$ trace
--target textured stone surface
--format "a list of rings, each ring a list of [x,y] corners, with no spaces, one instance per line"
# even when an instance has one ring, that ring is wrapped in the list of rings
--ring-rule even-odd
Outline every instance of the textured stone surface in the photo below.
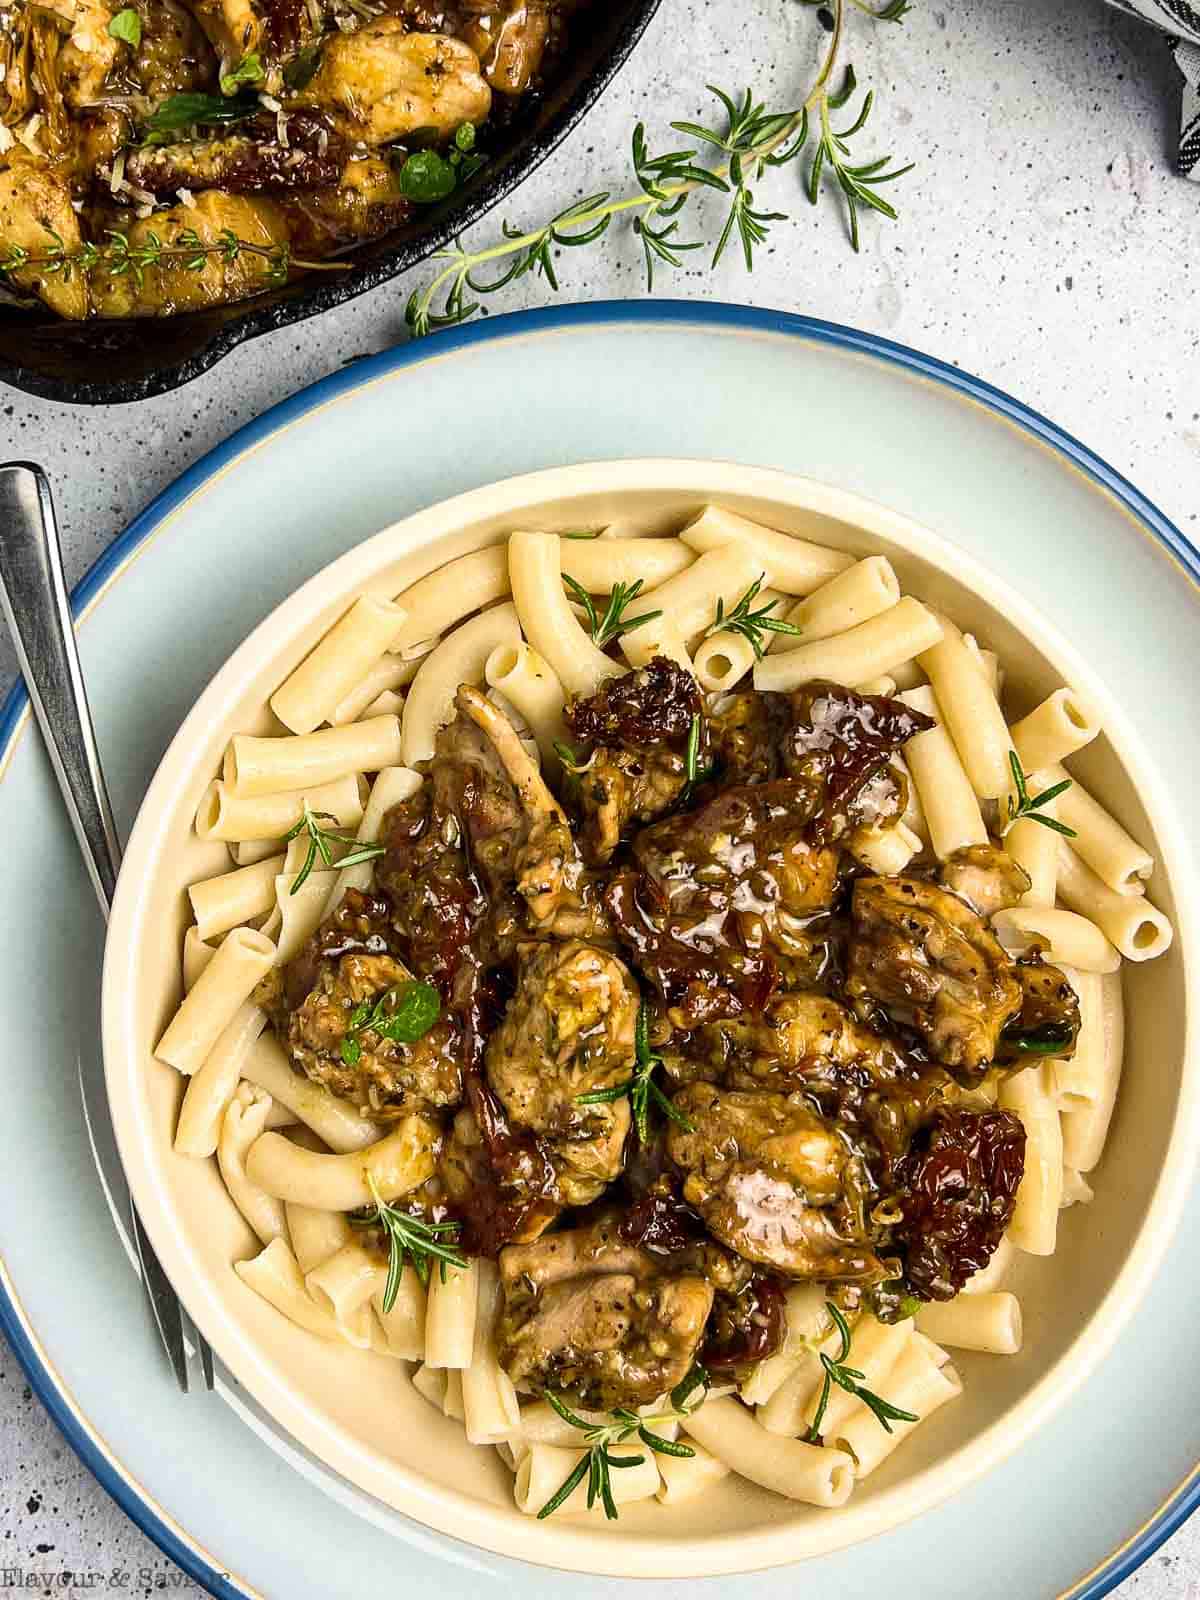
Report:
[[[853,57],[861,81],[877,87],[879,107],[861,142],[865,157],[888,149],[919,168],[889,191],[902,213],[899,224],[865,222],[862,256],[849,253],[831,195],[813,212],[797,193],[793,170],[768,178],[758,198],[790,213],[749,280],[731,254],[715,274],[696,259],[661,288],[676,295],[750,301],[856,325],[924,349],[1015,393],[1094,447],[1192,535],[1200,537],[1200,255],[1200,193],[1170,173],[1178,81],[1161,37],[1089,0],[920,0],[900,30],[853,16]],[[315,321],[247,345],[182,392],[138,406],[97,410],[53,406],[0,391],[0,454],[39,460],[53,476],[71,577],[76,578],[143,504],[205,450],[274,402],[358,355],[387,347],[404,336],[402,307],[421,270]],[[591,117],[500,213],[531,224],[580,196],[626,183],[628,134],[638,116],[662,133],[668,120],[708,111],[704,82],[750,83],[773,104],[792,104],[806,92],[817,34],[813,11],[794,0],[741,0],[725,5],[667,0],[636,55]],[[126,1521],[63,1445],[4,1346],[0,1346],[0,1563],[43,1573],[122,1569],[136,1575],[131,1593],[199,1593]],[[562,255],[563,298],[640,296],[645,290],[636,242],[614,235],[599,248]],[[1181,1532],[1117,1593],[1146,1600],[1200,1595],[1200,1528]],[[495,301],[497,311],[541,302],[545,285],[527,280]],[[0,657],[0,687],[13,670],[6,644]]]

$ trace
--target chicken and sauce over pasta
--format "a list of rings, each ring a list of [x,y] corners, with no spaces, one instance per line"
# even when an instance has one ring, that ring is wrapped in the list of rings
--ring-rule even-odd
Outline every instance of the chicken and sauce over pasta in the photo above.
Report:
[[[267,1248],[238,1273],[310,1332],[413,1362],[416,1387],[517,1470],[516,1503],[531,1514],[689,1496],[731,1469],[813,1505],[838,1505],[914,1426],[961,1388],[943,1344],[1010,1355],[1021,1345],[1018,1301],[999,1286],[1014,1251],[1051,1253],[1060,1206],[1089,1198],[1119,1074],[1120,951],[1139,960],[1171,932],[1143,891],[1151,859],[1057,764],[1095,734],[1081,700],[1064,690],[1011,725],[1001,709],[1000,664],[949,620],[900,595],[890,562],[823,552],[710,507],[676,539],[597,540],[587,558],[555,535],[525,534],[436,572],[394,603],[362,597],[271,700],[291,735],[237,739],[196,820],[201,835],[230,842],[238,867],[193,888],[192,986],[157,1053],[191,1075],[177,1147],[218,1158],[231,1194]],[[607,597],[593,574],[608,554],[614,576]]]
[[[11,294],[39,299],[64,318],[161,316],[245,298],[287,278],[291,265],[314,262],[397,227],[422,203],[442,198],[482,163],[475,132],[485,122],[502,127],[523,97],[537,94],[566,46],[570,0],[27,0],[12,0],[0,9],[0,285]]]

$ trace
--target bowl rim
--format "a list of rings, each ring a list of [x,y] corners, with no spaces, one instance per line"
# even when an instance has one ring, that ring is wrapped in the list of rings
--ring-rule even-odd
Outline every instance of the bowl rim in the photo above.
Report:
[[[635,1563],[640,1577],[681,1578],[751,1572],[827,1553],[876,1535],[933,1507],[1010,1455],[1073,1393],[1109,1351],[1166,1252],[1190,1185],[1200,1096],[1195,1017],[1186,1016],[1179,1100],[1166,1154],[1128,1259],[1070,1345],[1007,1413],[947,1456],[863,1504],[805,1525],[677,1542],[637,1532],[621,1538],[568,1524],[531,1530],[511,1512],[435,1485],[404,1464],[385,1458],[289,1395],[284,1372],[225,1314],[218,1285],[193,1270],[190,1248],[156,1161],[163,1154],[135,1091],[141,1060],[131,1047],[133,1002],[139,990],[136,954],[146,938],[144,886],[165,843],[164,830],[195,770],[195,745],[227,717],[243,686],[331,605],[366,585],[402,545],[415,549],[484,516],[517,519],[526,507],[600,490],[614,497],[635,490],[667,490],[686,500],[747,496],[832,516],[897,543],[1007,615],[1021,614],[1029,641],[1073,684],[1104,708],[1104,731],[1147,808],[1178,907],[1178,936],[1186,983],[1194,979],[1196,939],[1182,828],[1168,794],[1124,712],[1089,664],[1043,615],[979,562],[920,524],[860,495],[775,469],[679,458],[653,458],[547,468],[471,490],[416,513],[366,539],[316,573],[263,619],[216,673],[181,725],[151,782],[130,836],[111,916],[104,964],[102,1030],[110,1105],[122,1161],[143,1222],[173,1283],[188,1285],[188,1312],[230,1370],[274,1420],[335,1471],[393,1505],[387,1486],[402,1486],[405,1511],[430,1526],[499,1554],[576,1572],[621,1577]]]

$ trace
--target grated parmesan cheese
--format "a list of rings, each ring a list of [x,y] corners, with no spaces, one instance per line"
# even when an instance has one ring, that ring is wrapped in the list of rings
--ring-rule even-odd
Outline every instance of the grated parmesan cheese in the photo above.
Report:
[[[265,109],[271,112],[279,112],[281,109],[281,102],[271,94],[265,93],[259,93],[258,98],[259,104]]]
[[[126,161],[126,152],[123,148],[117,155],[114,161],[109,181],[110,192],[115,195],[120,193],[124,185],[124,173]]]
[[[176,191],[178,200],[180,204],[187,208],[194,209],[196,205],[195,199],[193,193],[190,189],[181,187]]]

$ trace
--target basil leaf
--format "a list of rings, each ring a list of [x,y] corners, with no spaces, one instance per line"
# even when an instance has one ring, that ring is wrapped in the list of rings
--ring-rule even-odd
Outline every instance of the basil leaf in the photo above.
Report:
[[[230,95],[243,85],[261,84],[265,79],[265,74],[259,55],[255,52],[250,52],[239,62],[232,72],[220,76],[219,85],[223,94]]]
[[[199,93],[182,93],[171,96],[159,105],[145,123],[143,144],[153,145],[173,142],[174,136],[195,125],[213,125],[235,123],[253,115],[260,110],[257,97],[226,98]]]
[[[112,17],[107,28],[108,35],[135,48],[140,45],[142,34],[142,25],[140,16],[136,9],[131,7],[120,10]]]
[[[294,91],[300,91],[307,87],[319,69],[323,52],[323,40],[299,51],[284,69],[283,76],[286,85]]]
[[[459,152],[467,152],[474,148],[476,140],[476,131],[474,125],[469,122],[462,122],[456,130],[454,137],[454,143]]]
[[[440,1014],[440,994],[432,984],[415,980],[392,988],[377,1009],[369,1024],[382,1036],[394,1042],[411,1043],[420,1039],[434,1026]],[[389,995],[391,999],[390,1008],[384,1010]]]
[[[422,204],[434,203],[448,196],[456,188],[457,178],[454,167],[435,150],[423,150],[408,156],[399,170],[398,182],[401,192],[409,199]]]

